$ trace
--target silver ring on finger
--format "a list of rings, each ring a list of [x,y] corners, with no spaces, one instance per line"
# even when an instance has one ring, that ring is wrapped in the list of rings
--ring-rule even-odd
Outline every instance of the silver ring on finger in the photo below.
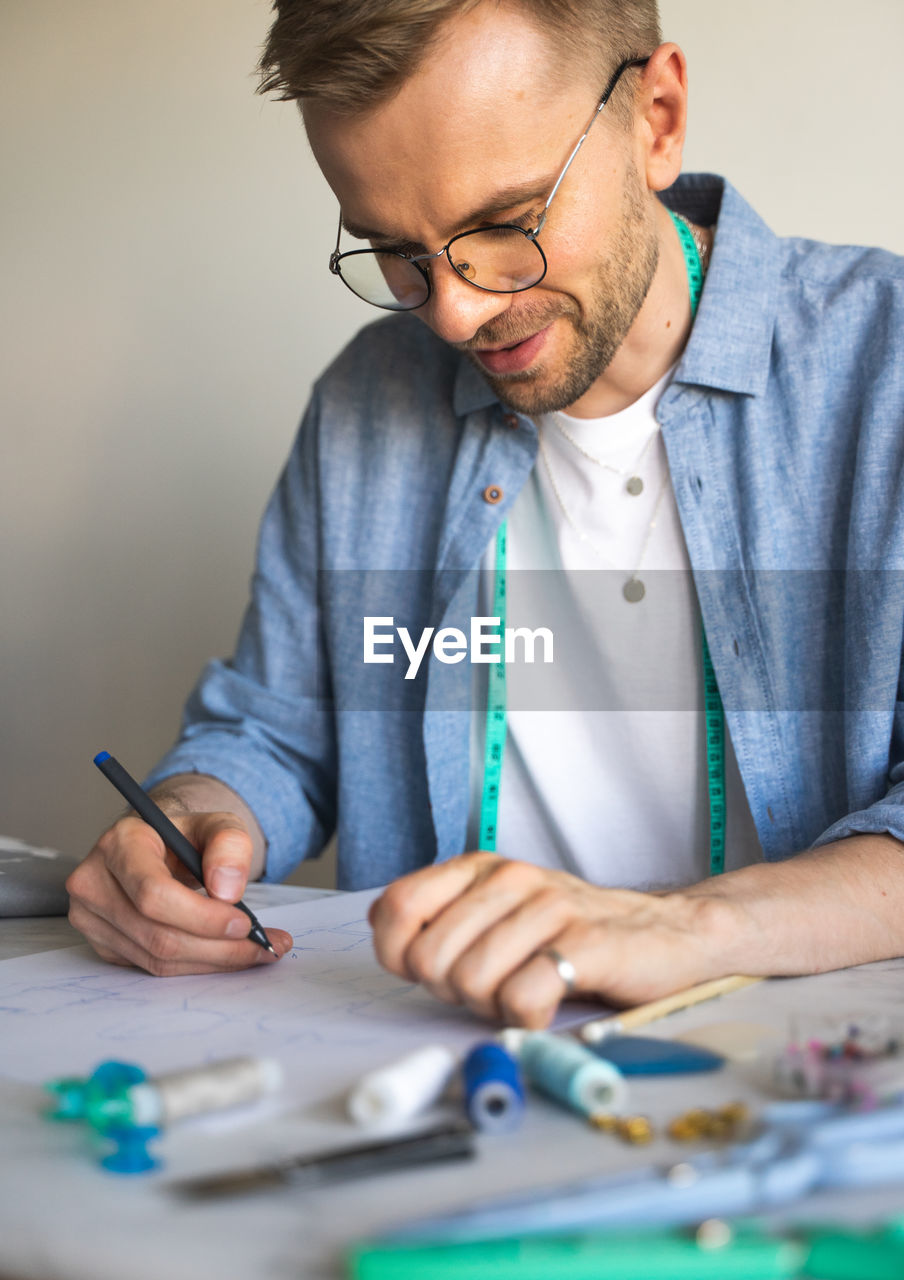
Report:
[[[545,956],[551,960],[555,967],[558,975],[565,987],[567,995],[573,992],[576,985],[577,976],[575,966],[554,947],[548,946],[540,949],[536,954]]]

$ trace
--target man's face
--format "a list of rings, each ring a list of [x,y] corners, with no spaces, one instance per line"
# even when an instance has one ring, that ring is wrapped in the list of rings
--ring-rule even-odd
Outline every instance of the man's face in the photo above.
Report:
[[[346,225],[360,230],[375,247],[432,253],[457,233],[493,221],[535,226],[561,169],[589,119],[603,89],[589,67],[574,68],[513,7],[482,5],[450,23],[424,65],[387,104],[362,116],[343,120],[315,106],[304,111],[308,133],[316,158],[338,198]],[[659,256],[653,200],[640,174],[637,138],[606,121],[604,112],[569,170],[539,238],[550,266],[540,285],[519,294],[484,293],[460,278],[444,256],[431,262],[432,297],[414,313],[445,341],[468,353],[504,402],[530,415],[572,406],[605,371],[631,326],[651,284]],[[632,95],[635,73],[627,72],[614,93]]]

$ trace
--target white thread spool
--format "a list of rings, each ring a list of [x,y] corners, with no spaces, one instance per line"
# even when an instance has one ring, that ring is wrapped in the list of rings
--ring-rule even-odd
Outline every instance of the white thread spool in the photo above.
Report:
[[[364,1076],[347,1096],[347,1113],[356,1123],[369,1126],[390,1124],[416,1115],[436,1102],[444,1091],[457,1065],[456,1055],[445,1046],[432,1044]]]
[[[167,1126],[179,1120],[256,1101],[266,1095],[277,1091],[283,1084],[283,1072],[280,1064],[272,1060],[243,1057],[208,1064],[203,1067],[166,1074],[131,1087],[129,1096],[133,1109],[133,1122],[138,1125]]]

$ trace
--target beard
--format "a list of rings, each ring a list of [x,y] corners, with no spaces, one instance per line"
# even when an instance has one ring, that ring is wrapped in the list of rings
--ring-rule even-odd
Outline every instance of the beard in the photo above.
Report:
[[[655,217],[636,168],[632,168],[627,175],[621,217],[611,239],[612,247],[606,259],[597,265],[589,308],[583,309],[573,298],[565,297],[548,305],[528,305],[519,311],[517,322],[520,336],[536,332],[561,316],[570,324],[574,340],[561,368],[544,367],[542,361],[523,372],[494,377],[473,357],[475,364],[501,401],[517,411],[532,416],[564,410],[582,397],[609,366],[632,326],[653,282],[659,259],[659,245]],[[520,337],[506,332],[505,316],[482,327],[464,349],[514,344]]]

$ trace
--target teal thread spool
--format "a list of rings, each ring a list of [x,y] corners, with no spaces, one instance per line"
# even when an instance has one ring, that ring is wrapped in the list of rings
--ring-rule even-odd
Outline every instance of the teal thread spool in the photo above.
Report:
[[[601,1113],[618,1114],[624,1110],[628,1100],[628,1090],[623,1077],[614,1065],[599,1058],[575,1039],[546,1032],[524,1032],[514,1029],[503,1033],[503,1043],[512,1052],[516,1053],[526,1077],[538,1089],[573,1110],[585,1115]]]

